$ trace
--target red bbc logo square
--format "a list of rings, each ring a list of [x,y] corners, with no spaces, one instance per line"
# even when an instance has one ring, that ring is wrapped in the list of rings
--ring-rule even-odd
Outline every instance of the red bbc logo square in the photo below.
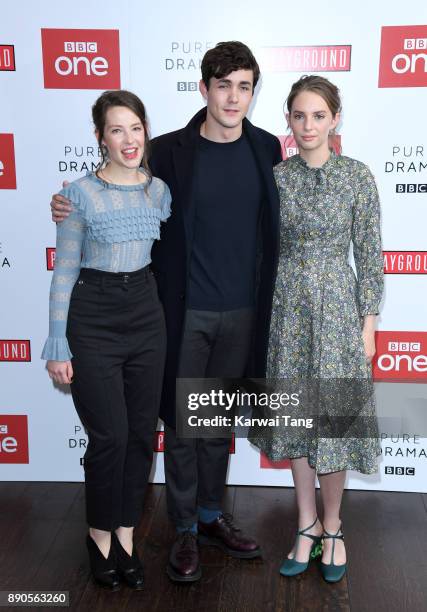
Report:
[[[406,382],[416,382],[427,383],[427,332],[378,331],[376,334],[376,354],[373,361],[373,376],[375,381]]]
[[[15,71],[15,57],[14,46],[10,45],[0,44],[0,71]]]
[[[16,189],[16,171],[14,147],[14,138],[13,134],[0,134],[0,189]]]
[[[290,469],[291,465],[289,459],[285,459],[278,461],[273,461],[268,458],[264,453],[260,452],[260,468],[265,469]]]
[[[47,247],[46,250],[46,260],[47,270],[50,271],[54,270],[54,266],[56,253],[56,248],[54,247]]]
[[[28,436],[28,424],[26,415],[0,415],[0,463],[17,464],[29,464]]]
[[[415,26],[382,26],[378,87],[383,88],[414,87],[427,87],[427,25],[417,25]]]
[[[44,77],[44,87],[48,89],[120,89],[120,61],[119,30],[61,29],[41,29]]]

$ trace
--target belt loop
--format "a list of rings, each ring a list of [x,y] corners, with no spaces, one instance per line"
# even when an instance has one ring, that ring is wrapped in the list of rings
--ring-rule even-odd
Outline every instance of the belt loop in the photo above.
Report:
[[[104,282],[105,280],[105,276],[103,275],[101,275],[100,284],[101,289],[101,293],[105,293],[105,286]]]

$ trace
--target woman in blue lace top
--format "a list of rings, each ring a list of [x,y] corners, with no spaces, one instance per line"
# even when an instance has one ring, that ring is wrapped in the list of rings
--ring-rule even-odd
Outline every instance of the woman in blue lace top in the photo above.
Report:
[[[154,436],[158,414],[166,345],[164,317],[154,278],[149,268],[151,246],[160,236],[160,223],[170,216],[170,192],[165,183],[151,175],[148,164],[148,135],[145,109],[140,99],[128,91],[109,91],[102,94],[92,109],[95,132],[102,154],[102,161],[97,171],[75,181],[61,191],[72,201],[73,211],[63,223],[58,224],[55,267],[51,285],[49,335],[42,354],[51,378],[58,383],[70,383],[74,404],[88,435],[88,445],[84,460],[87,516],[89,527],[87,543],[93,576],[98,583],[116,590],[122,579],[134,588],[141,588],[143,580],[142,568],[133,543],[133,530],[140,518],[143,496],[151,468]]]

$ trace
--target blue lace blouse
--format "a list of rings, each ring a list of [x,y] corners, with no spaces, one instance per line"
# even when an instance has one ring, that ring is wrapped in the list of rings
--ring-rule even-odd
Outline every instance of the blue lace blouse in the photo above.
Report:
[[[71,200],[73,207],[71,214],[61,223],[57,223],[57,231],[55,264],[50,291],[49,324],[49,336],[43,348],[42,359],[66,361],[72,357],[66,337],[66,327],[71,293],[81,268],[91,268],[111,272],[131,272],[144,267],[151,262],[150,255],[153,241],[160,238],[160,222],[169,218],[171,197],[169,189],[161,179],[154,177],[148,187],[144,184],[130,185],[117,185],[106,182],[96,176],[92,171],[85,176],[75,181],[59,192]]]

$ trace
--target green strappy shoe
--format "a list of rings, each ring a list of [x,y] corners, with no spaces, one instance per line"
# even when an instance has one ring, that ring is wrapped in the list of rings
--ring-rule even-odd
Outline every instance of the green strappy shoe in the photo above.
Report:
[[[280,569],[280,574],[288,577],[295,576],[305,571],[307,568],[311,559],[314,559],[322,554],[322,536],[316,536],[305,533],[309,530],[316,524],[318,518],[316,517],[315,521],[308,527],[301,530],[297,531],[297,539],[295,549],[294,558],[290,559],[290,558],[285,559]],[[307,562],[299,562],[295,560],[298,549],[298,538],[301,536],[308,537],[313,541],[310,552],[309,558]]]
[[[323,539],[332,539],[333,541],[332,547],[331,562],[330,564],[320,563],[321,572],[324,579],[328,582],[334,583],[340,581],[343,577],[346,571],[346,564],[340,565],[335,565],[334,560],[335,540],[339,539],[344,541],[344,537],[340,526],[336,534],[331,534],[325,530],[324,531]],[[341,531],[340,535],[337,534]]]

